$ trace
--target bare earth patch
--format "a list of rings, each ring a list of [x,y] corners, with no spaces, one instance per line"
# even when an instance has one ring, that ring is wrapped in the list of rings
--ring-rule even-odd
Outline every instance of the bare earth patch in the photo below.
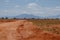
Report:
[[[60,40],[60,34],[58,34],[46,31],[42,30],[36,25],[35,25],[31,22],[24,20],[18,20],[13,22],[1,23],[0,26],[0,40]],[[59,24],[58,26],[60,26]]]

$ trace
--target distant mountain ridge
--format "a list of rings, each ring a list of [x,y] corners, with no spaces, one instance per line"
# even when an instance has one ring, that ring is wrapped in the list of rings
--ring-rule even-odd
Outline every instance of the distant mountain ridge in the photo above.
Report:
[[[9,18],[42,18],[40,19],[49,18],[59,18],[60,20],[60,15],[51,16],[45,17],[41,16],[37,16],[32,14],[19,14],[21,15],[13,16],[3,16],[4,18],[8,17]],[[0,18],[2,18],[1,16]]]
[[[37,16],[30,14],[22,14],[15,17],[18,18],[39,18],[39,16]]]

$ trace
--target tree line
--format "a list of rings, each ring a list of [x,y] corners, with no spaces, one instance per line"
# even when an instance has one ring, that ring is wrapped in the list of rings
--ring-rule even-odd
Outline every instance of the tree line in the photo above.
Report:
[[[11,19],[36,19],[36,18],[18,18],[14,17],[14,18]],[[7,17],[1,17],[0,19],[10,19]],[[53,18],[43,18],[45,20],[49,19],[47,20],[51,19],[55,19]],[[58,18],[54,18],[58,20],[60,19]],[[37,18],[38,19],[42,19],[41,18]]]

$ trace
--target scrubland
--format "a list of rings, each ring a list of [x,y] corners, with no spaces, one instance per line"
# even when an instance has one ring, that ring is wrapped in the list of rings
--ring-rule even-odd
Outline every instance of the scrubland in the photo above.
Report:
[[[40,29],[51,32],[55,33],[60,34],[60,19],[42,19],[38,20],[28,20],[34,23],[33,24],[38,26]]]
[[[60,40],[60,19],[0,19],[0,40]]]

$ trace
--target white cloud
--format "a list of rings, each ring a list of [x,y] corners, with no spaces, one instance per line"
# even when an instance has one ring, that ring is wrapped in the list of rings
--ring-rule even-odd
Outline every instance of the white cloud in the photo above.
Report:
[[[41,16],[45,17],[52,16],[60,15],[60,7],[56,7],[52,8],[48,7],[43,7],[35,3],[30,3],[30,5],[29,3],[27,7],[31,9],[26,10],[29,12],[27,13],[32,13],[32,14]]]
[[[60,6],[56,6],[56,8],[60,8]]]
[[[53,8],[47,7],[43,7],[39,5],[36,3],[30,3],[24,6],[14,4],[13,7],[11,4],[11,8],[7,10],[3,11],[5,12],[1,11],[0,13],[4,14],[4,12],[6,16],[7,15],[12,16],[10,15],[14,16],[26,13],[27,14],[33,14],[34,15],[46,17],[51,16],[60,15],[60,7],[58,7],[58,6]]]
[[[17,8],[18,8],[21,6],[19,5],[14,6]]]
[[[32,8],[40,6],[39,5],[35,3],[30,3],[26,6],[29,8]]]

